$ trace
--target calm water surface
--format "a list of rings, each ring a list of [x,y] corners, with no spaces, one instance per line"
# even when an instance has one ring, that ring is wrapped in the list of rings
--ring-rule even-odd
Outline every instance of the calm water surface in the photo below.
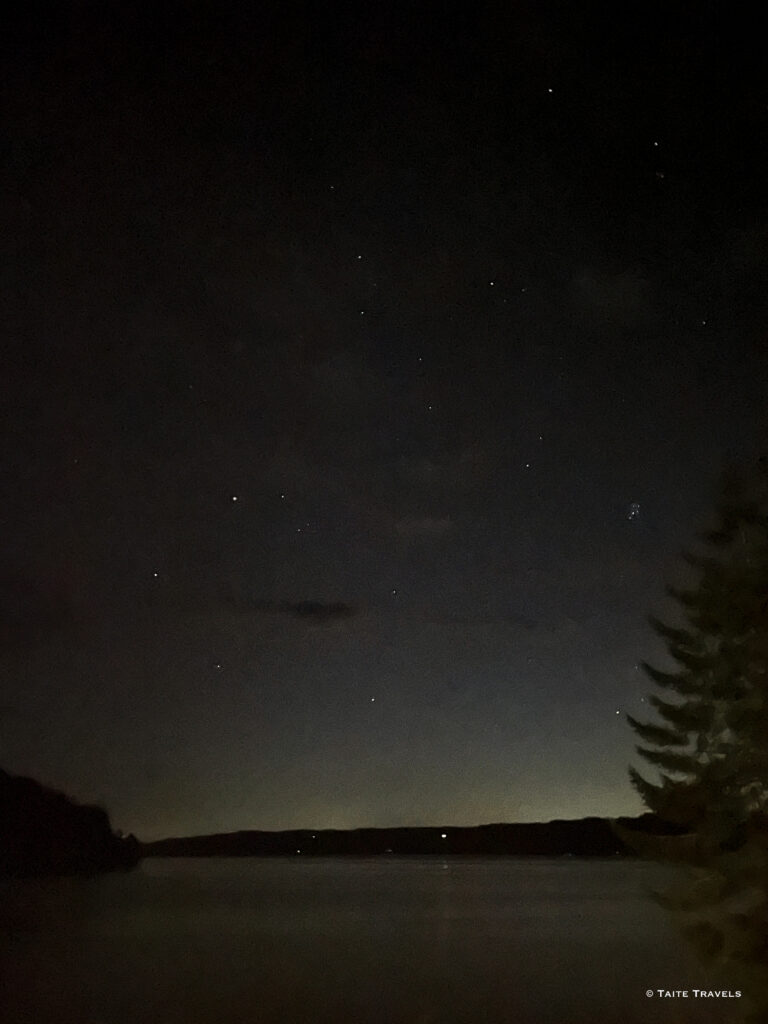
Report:
[[[654,865],[625,861],[523,858],[296,859],[149,859],[135,872],[92,879],[3,884],[0,917],[3,1024],[288,1024],[346,1024],[603,1024],[719,1022],[729,1020],[729,1002],[646,997],[646,990],[728,987],[727,980],[707,976],[676,937],[664,914],[646,896],[647,889],[665,879]]]

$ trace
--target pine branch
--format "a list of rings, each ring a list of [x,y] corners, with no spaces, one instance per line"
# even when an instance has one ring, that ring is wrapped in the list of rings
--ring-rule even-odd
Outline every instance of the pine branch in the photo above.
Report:
[[[647,699],[660,716],[672,726],[676,731],[689,733],[694,732],[704,732],[711,727],[713,716],[713,710],[710,705],[701,701],[693,701],[689,700],[681,704],[672,704],[653,694]]]
[[[692,653],[676,645],[669,645],[669,652],[672,657],[691,672],[701,676],[713,663],[713,656],[710,652],[698,653]]]
[[[666,594],[685,608],[696,608],[700,600],[700,597],[697,591],[689,590],[683,590],[673,586],[669,585],[665,588]]]
[[[662,768],[666,771],[684,775],[694,775],[701,766],[699,759],[689,754],[680,754],[660,750],[656,751],[640,746],[636,746],[636,750],[642,757],[655,766]]]
[[[697,554],[686,550],[681,552],[681,556],[684,562],[694,568],[701,570],[703,574],[711,573],[715,576],[723,572],[723,566],[722,562],[713,556]]]
[[[652,811],[658,812],[660,798],[662,791],[662,787],[654,784],[645,779],[633,766],[629,766],[628,771],[631,784],[638,793],[646,806]]]
[[[683,696],[698,695],[702,690],[702,684],[690,672],[678,673],[668,673],[654,668],[643,660],[640,667],[658,686],[675,691]]]
[[[669,626],[653,615],[648,616],[649,623],[655,632],[663,639],[670,642],[687,647],[693,650],[701,649],[701,638],[689,630]]]
[[[630,725],[644,742],[659,746],[675,746],[679,747],[688,745],[689,739],[688,734],[667,727],[650,723],[642,723],[627,713],[626,718]]]

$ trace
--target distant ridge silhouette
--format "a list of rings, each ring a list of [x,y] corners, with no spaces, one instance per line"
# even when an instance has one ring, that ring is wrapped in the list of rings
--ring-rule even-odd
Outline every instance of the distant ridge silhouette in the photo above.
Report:
[[[621,839],[615,826],[632,833],[675,835],[676,830],[649,813],[636,818],[625,817],[614,819],[591,817],[574,820],[555,820],[547,823],[489,824],[472,827],[438,826],[434,827],[366,828],[347,830],[240,831],[231,833],[170,838],[144,844],[140,847],[144,856],[278,856],[485,855],[586,856],[599,857],[636,855],[633,847]]]

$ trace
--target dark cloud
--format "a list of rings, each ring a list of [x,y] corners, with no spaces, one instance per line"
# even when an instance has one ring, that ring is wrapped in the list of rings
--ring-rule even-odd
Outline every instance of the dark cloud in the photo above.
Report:
[[[538,629],[540,624],[527,616],[514,614],[497,616],[479,616],[447,614],[430,617],[426,620],[437,624],[463,628],[470,627],[495,626],[509,626],[523,629],[527,631],[533,631]]]
[[[350,618],[355,614],[355,608],[343,602],[324,603],[315,601],[302,601],[300,602],[281,602],[276,607],[277,612],[301,619],[310,619],[314,621],[323,621]]]
[[[257,599],[250,600],[241,596],[230,596],[225,600],[229,606],[241,612],[278,615],[320,623],[350,618],[357,614],[357,609],[344,602],[323,602],[311,600],[293,601],[276,601]]]

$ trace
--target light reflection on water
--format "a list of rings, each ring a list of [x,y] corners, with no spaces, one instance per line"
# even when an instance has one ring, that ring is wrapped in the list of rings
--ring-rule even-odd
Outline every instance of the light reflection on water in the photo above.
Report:
[[[457,858],[297,859],[151,859],[131,874],[3,885],[0,936],[5,999],[2,1024],[289,1024],[308,1021],[349,1024],[555,1024],[709,1023],[728,1020],[728,1003],[646,998],[645,990],[729,987],[723,980],[708,977],[677,938],[663,913],[644,894],[664,879],[656,866],[635,861],[520,858]]]

